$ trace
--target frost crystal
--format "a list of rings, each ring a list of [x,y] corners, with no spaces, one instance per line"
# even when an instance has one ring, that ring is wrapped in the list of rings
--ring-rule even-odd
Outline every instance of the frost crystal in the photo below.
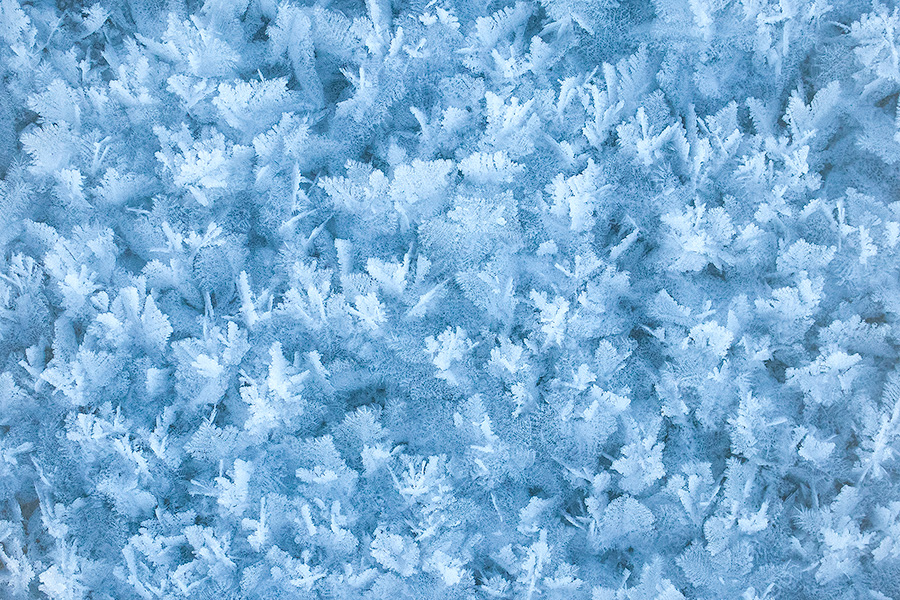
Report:
[[[900,598],[900,104],[900,0],[439,0],[408,2],[396,0],[0,0],[0,599],[299,600],[731,600]]]

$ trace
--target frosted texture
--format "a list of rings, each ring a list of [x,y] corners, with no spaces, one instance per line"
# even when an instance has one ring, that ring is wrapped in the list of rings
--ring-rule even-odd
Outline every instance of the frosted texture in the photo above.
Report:
[[[196,0],[0,1],[0,598],[66,600],[581,600],[900,600],[900,110],[900,7],[867,0]]]

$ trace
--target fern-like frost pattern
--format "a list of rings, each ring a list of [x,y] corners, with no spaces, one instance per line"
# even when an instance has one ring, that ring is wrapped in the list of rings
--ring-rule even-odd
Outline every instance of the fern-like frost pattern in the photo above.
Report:
[[[504,600],[900,600],[900,4],[892,0],[340,0],[0,0],[0,598],[14,600]]]

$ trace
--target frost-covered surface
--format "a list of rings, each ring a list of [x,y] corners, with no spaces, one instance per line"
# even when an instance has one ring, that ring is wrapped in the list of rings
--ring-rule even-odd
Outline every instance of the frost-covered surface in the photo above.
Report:
[[[0,597],[65,599],[568,599],[609,600],[900,599],[900,373],[900,195],[900,9],[867,0],[521,0],[319,0],[104,0],[94,3],[0,0],[0,371]]]

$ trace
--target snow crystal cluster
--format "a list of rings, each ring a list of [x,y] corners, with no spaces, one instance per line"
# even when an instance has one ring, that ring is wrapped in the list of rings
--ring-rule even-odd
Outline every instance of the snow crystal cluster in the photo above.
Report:
[[[900,2],[861,0],[496,0],[0,0],[0,598],[64,600],[653,600],[900,600]]]

